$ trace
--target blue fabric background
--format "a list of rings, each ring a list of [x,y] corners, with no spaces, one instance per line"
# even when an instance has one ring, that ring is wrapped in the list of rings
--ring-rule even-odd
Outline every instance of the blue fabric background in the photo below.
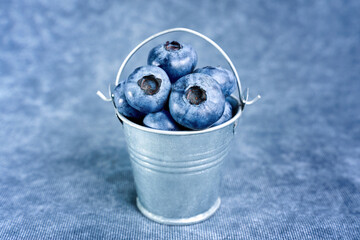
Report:
[[[0,1],[0,239],[7,239],[281,239],[360,239],[360,31],[360,1],[219,1],[215,4],[208,1],[75,1]],[[250,95],[262,94],[262,100],[246,109],[241,119],[238,132],[224,167],[222,195],[222,206],[214,216],[206,222],[184,227],[159,225],[143,217],[135,206],[135,189],[124,137],[111,105],[100,100],[94,93],[98,90],[106,91],[108,84],[114,82],[118,68],[130,50],[147,37],[164,29],[181,26],[194,29],[212,38],[227,52],[237,68],[244,87],[250,87]],[[202,66],[223,61],[207,44],[193,40]],[[145,57],[140,54],[141,63],[136,61],[133,66],[145,65]]]

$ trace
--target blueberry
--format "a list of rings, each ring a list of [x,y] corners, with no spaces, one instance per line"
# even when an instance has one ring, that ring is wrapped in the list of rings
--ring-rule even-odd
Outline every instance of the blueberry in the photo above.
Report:
[[[169,100],[169,106],[170,112],[175,121],[181,125],[190,129],[200,130],[208,127],[220,119],[224,111],[225,103],[225,99],[220,86],[213,78],[207,75],[199,73],[192,73],[194,74],[189,74],[179,79],[172,87]]]
[[[161,44],[152,49],[149,54],[148,59],[148,64],[160,67],[167,73],[172,83],[174,83],[178,79],[192,72],[197,64],[197,54],[190,44],[181,44],[175,40],[171,42],[167,41],[165,44]]]
[[[141,119],[146,115],[142,113],[130,106],[127,101],[125,96],[124,89],[125,81],[122,81],[116,86],[113,92],[113,100],[118,112],[126,117],[133,119]]]
[[[219,67],[212,67],[208,66],[203,68],[197,69],[193,72],[197,73],[201,73],[206,74],[214,78],[220,85],[222,90],[225,97],[230,96],[231,94],[235,89],[236,79],[233,73],[230,71],[226,69]]]
[[[131,106],[141,112],[145,113],[156,112],[161,110],[164,106],[166,104],[171,87],[171,83],[165,71],[158,67],[154,66],[144,66],[135,69],[133,73],[130,74],[125,84],[125,95],[128,102]]]
[[[229,103],[230,102],[226,100],[225,104],[225,108],[223,113],[219,120],[215,122],[212,126],[212,127],[217,126],[221,124],[226,122],[232,118],[232,105]]]
[[[178,125],[173,119],[168,111],[164,110],[155,113],[151,113],[147,114],[143,120],[143,124],[148,127],[161,130],[165,130],[176,131],[180,130],[179,126]]]

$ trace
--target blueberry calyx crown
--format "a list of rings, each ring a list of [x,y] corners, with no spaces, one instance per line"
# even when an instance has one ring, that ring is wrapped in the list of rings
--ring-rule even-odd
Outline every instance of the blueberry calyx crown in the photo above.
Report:
[[[138,80],[138,86],[143,90],[146,95],[153,95],[159,92],[162,80],[159,78],[157,78],[153,75],[148,75]]]
[[[198,105],[206,101],[207,99],[206,91],[200,87],[198,86],[192,86],[186,91],[186,95],[185,95],[187,100],[188,100],[190,104],[194,105]]]
[[[182,46],[179,42],[175,41],[170,42],[168,41],[164,44],[164,48],[168,51],[176,51],[181,49],[182,47]]]

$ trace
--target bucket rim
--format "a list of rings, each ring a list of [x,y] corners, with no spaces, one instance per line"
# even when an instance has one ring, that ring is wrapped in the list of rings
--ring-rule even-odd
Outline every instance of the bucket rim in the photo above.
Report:
[[[236,97],[232,96],[231,96],[235,101],[236,99],[238,109],[236,114],[229,120],[217,126],[204,129],[200,130],[195,130],[175,131],[163,130],[155,129],[140,125],[130,120],[118,112],[118,111],[114,104],[115,113],[119,120],[121,121],[122,125],[126,124],[130,126],[139,130],[151,133],[166,135],[177,135],[175,136],[184,135],[192,135],[203,134],[219,130],[228,126],[235,123],[234,128],[237,126],[236,122],[240,117],[242,115],[243,109],[239,101]]]

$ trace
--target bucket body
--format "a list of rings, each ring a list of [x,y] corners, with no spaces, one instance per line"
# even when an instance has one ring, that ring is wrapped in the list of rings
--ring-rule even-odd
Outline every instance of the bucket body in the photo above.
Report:
[[[123,127],[132,166],[137,195],[137,206],[143,214],[154,221],[166,224],[179,225],[195,223],[204,220],[212,215],[220,205],[220,199],[219,192],[220,188],[222,164],[228,152],[231,141],[239,118],[229,124],[211,131],[182,132],[160,131],[151,131],[127,120],[123,121]]]

